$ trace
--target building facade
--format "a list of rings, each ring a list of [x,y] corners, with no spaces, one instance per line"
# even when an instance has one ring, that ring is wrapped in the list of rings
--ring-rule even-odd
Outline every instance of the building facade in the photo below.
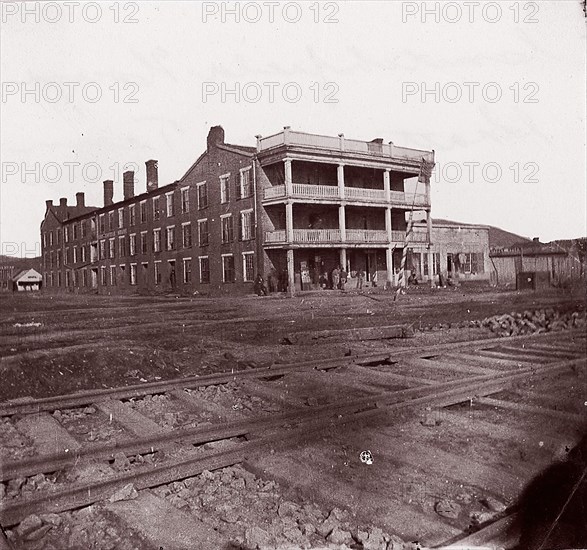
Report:
[[[417,254],[422,278],[429,278],[427,266],[434,266],[434,246],[431,241],[430,194],[429,173],[434,164],[434,152],[404,148],[376,139],[370,142],[295,132],[288,127],[278,134],[257,138],[257,147],[226,144],[223,127],[215,126],[208,133],[207,148],[181,179],[159,188],[156,160],[147,161],[145,191],[135,195],[134,172],[123,173],[124,200],[113,203],[114,181],[104,181],[104,204],[100,207],[85,206],[83,192],[76,195],[76,206],[68,206],[65,198],[56,205],[49,201],[41,228],[44,289],[51,290],[89,291],[103,293],[154,292],[222,294],[252,292],[255,275],[262,273],[271,290],[301,290],[317,288],[322,275],[341,265],[352,275],[363,269],[368,283],[394,284],[406,240],[407,212],[417,210],[426,221],[415,225],[408,238],[409,247]]]

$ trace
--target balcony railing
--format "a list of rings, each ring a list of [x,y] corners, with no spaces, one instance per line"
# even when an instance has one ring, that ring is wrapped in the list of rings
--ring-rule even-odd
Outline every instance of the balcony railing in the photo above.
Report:
[[[306,199],[336,200],[341,198],[338,186],[317,185],[293,183],[291,198]],[[386,198],[385,191],[380,189],[372,189],[349,187],[344,188],[345,198],[350,201],[365,202],[379,204],[386,204]],[[425,207],[429,205],[425,193],[406,193],[398,191],[390,191],[390,200],[392,205]],[[287,197],[285,185],[270,186],[264,190],[264,200],[272,200],[285,198]]]
[[[394,230],[391,233],[391,241],[390,241],[386,230],[381,230],[346,229],[346,239],[342,241],[341,231],[338,229],[293,229],[293,244],[334,244],[338,245],[351,244],[376,244],[401,243],[405,242],[406,234],[404,231]],[[265,244],[283,244],[287,243],[287,235],[285,230],[265,231]],[[415,231],[410,236],[409,243],[427,243],[427,231]]]
[[[258,151],[262,152],[285,144],[295,146],[318,149],[356,153],[367,155],[372,155],[403,159],[411,161],[419,161],[423,158],[430,162],[434,160],[434,152],[397,146],[391,143],[368,142],[337,137],[313,134],[288,130],[258,140]]]

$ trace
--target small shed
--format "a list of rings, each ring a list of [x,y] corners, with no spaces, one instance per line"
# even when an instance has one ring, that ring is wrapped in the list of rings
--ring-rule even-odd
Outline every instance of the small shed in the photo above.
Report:
[[[30,268],[31,269],[20,270],[12,279],[13,291],[39,291],[42,286],[42,275],[34,269]]]

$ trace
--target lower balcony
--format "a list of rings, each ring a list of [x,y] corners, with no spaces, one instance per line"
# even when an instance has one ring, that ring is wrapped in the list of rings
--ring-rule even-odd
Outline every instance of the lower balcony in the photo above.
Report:
[[[391,234],[391,241],[390,241],[386,230],[372,230],[350,229],[346,229],[346,237],[343,242],[340,229],[293,229],[293,240],[290,244],[303,246],[307,245],[385,245],[393,243],[404,243],[406,235],[405,231],[392,230]],[[265,231],[265,245],[281,245],[288,244],[286,230]],[[426,232],[414,232],[410,237],[410,242],[423,244],[427,242],[427,236]]]

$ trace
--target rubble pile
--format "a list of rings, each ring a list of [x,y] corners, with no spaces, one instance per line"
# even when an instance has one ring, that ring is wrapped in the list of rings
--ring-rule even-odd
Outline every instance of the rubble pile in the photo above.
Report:
[[[174,506],[190,513],[228,538],[235,549],[248,550],[258,550],[272,548],[310,549],[319,548],[330,549],[389,550],[404,550],[404,543],[398,537],[387,534],[377,528],[363,528],[353,523],[348,513],[335,508],[325,513],[317,505],[308,503],[300,504],[285,499],[278,493],[279,487],[274,481],[264,481],[238,465],[214,472],[204,471],[202,474],[155,488],[153,492]]]
[[[526,310],[522,313],[514,313],[494,316],[486,318],[481,321],[481,326],[487,328],[492,332],[500,336],[511,336],[563,330],[581,327],[585,327],[586,321],[585,311],[579,312],[570,312],[562,313],[550,308],[547,309],[533,310]]]
[[[101,550],[133,550],[138,547],[136,537],[127,532],[104,516],[96,506],[90,506],[76,511],[57,514],[52,513],[28,516],[15,528],[7,531],[7,535],[15,548],[47,550],[61,550],[65,548],[83,548]]]
[[[55,410],[52,415],[60,424],[78,440],[91,442],[100,441],[111,441],[124,433],[124,430],[112,423],[104,421],[95,407],[90,406],[64,410]]]

